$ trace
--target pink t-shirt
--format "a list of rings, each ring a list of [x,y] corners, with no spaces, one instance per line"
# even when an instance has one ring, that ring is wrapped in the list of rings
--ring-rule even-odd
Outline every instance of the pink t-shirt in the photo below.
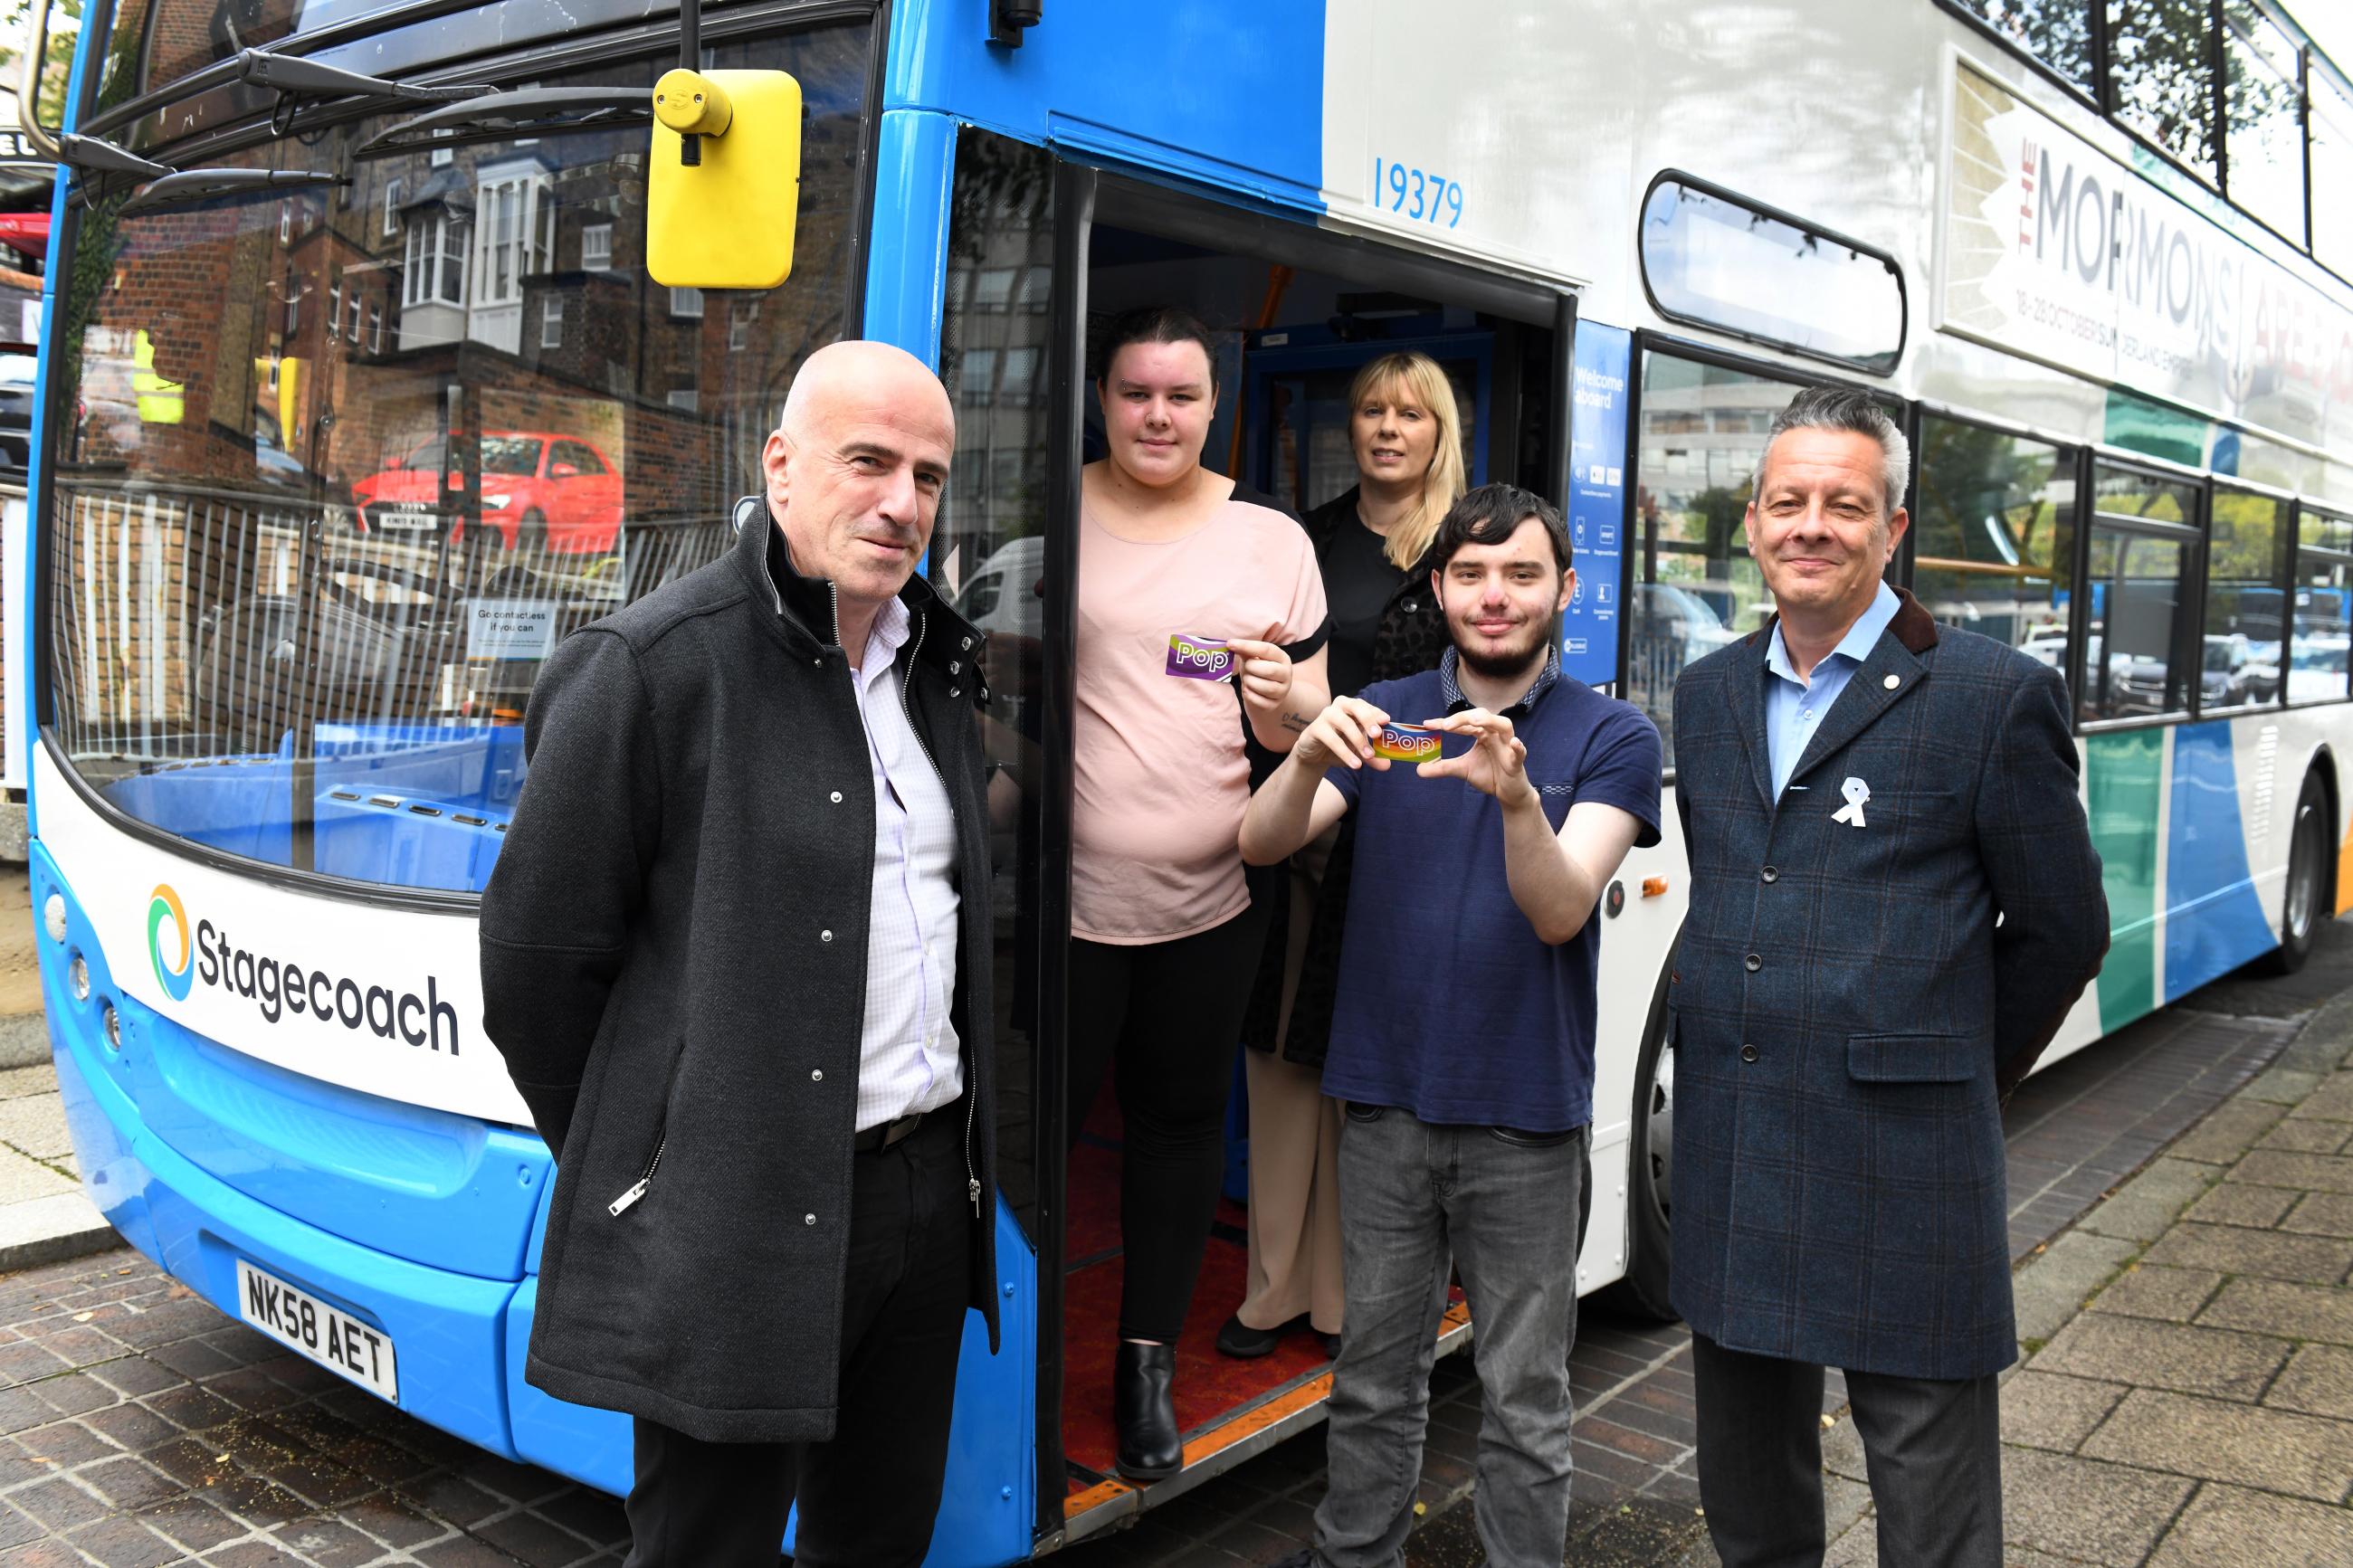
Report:
[[[1093,942],[1134,945],[1173,940],[1211,929],[1242,911],[1250,903],[1237,839],[1250,795],[1241,709],[1234,682],[1184,679],[1165,672],[1172,634],[1297,643],[1321,629],[1327,615],[1320,574],[1308,535],[1286,514],[1230,499],[1205,524],[1181,538],[1146,543],[1122,539],[1082,512],[1078,598],[1072,934]]]

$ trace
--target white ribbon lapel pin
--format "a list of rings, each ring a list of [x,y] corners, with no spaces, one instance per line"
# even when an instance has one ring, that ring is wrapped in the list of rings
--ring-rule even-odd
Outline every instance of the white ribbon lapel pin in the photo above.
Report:
[[[1845,822],[1859,829],[1866,826],[1862,808],[1872,795],[1867,783],[1858,777],[1849,776],[1841,784],[1841,794],[1847,804],[1833,816],[1833,821]]]

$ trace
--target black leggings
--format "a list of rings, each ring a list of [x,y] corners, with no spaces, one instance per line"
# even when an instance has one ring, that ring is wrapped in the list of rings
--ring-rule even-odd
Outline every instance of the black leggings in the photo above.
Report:
[[[1265,911],[1257,906],[1207,931],[1165,942],[1130,947],[1072,940],[1070,975],[1071,1030],[1068,1131],[1073,1144],[1110,1064],[1124,1125],[1121,1202],[1124,1262],[1119,1337],[1175,1344],[1183,1329],[1222,1182],[1224,1125],[1240,1026],[1262,944]]]

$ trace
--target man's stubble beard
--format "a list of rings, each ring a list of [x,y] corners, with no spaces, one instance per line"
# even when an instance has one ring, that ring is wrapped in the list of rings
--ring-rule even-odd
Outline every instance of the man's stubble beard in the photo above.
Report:
[[[1457,639],[1453,644],[1459,661],[1482,679],[1507,681],[1541,668],[1560,624],[1560,615],[1556,613],[1546,620],[1532,646],[1523,653],[1508,656],[1490,656],[1473,652]]]

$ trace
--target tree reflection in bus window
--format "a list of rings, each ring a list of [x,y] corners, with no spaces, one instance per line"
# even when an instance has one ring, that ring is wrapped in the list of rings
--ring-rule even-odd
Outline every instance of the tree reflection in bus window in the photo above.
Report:
[[[2214,79],[2211,58],[2212,16],[2206,0],[2106,0],[2107,54],[2115,114],[2211,184],[2219,180],[2220,160],[2214,113]]]
[[[2186,561],[2200,521],[2200,489],[2189,482],[2162,479],[2137,470],[2102,465],[2095,469],[2093,525],[2086,583],[2090,600],[2079,710],[2086,721],[2180,714],[2189,711],[2189,674],[2181,657],[2181,608]],[[2173,531],[2158,535],[2135,531],[2135,526],[2154,524]]]
[[[1912,521],[1915,595],[1938,620],[1993,637],[2064,672],[2070,628],[2074,489],[2072,467],[2056,446],[1930,415],[1923,422],[1916,510]]]
[[[2290,703],[2342,700],[2348,696],[2348,654],[2353,647],[2353,519],[2308,510],[2302,514],[2286,698]]]
[[[472,891],[486,881],[523,776],[519,722],[543,659],[563,635],[726,552],[733,499],[763,488],[758,454],[800,361],[842,331],[871,31],[860,22],[719,47],[717,65],[792,70],[807,110],[795,274],[754,316],[679,317],[643,270],[645,132],[640,125],[489,140],[348,163],[352,148],[408,110],[358,116],[221,162],[351,171],[351,200],[312,194],[121,214],[119,192],[84,215],[60,305],[58,369],[72,384],[53,437],[58,469],[49,573],[55,738],[67,761],[114,807],[150,826],[233,855],[358,881]],[[652,56],[540,79],[546,85],[649,88],[667,62]],[[579,330],[543,332],[552,307]]]
[[[2095,89],[2091,6],[2097,0],[1962,0],[1978,16],[2088,94]]]
[[[1644,356],[1632,532],[1639,557],[1633,603],[1630,605],[1624,695],[1651,717],[1662,733],[1667,766],[1672,766],[1672,690],[1682,668],[1761,626],[1772,608],[1746,545],[1744,521],[1754,474],[1774,417],[1799,390],[1790,383],[1651,352]]]
[[[2207,556],[2200,682],[2200,710],[2274,703],[2279,700],[2283,686],[2284,581],[2286,566],[2288,503],[2272,497],[2219,487],[2215,493]]]

